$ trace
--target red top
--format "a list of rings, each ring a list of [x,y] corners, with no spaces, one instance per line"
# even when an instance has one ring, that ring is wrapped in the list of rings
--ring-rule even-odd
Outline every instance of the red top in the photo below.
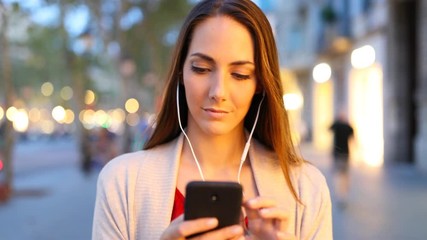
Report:
[[[185,198],[180,191],[176,187],[175,194],[174,203],[172,212],[171,221],[172,221],[176,218],[180,216],[180,215],[184,213],[184,206]]]
[[[174,203],[172,212],[171,221],[172,221],[184,213],[184,208],[185,198],[181,192],[180,192],[177,187],[175,191]],[[245,218],[245,224],[247,228],[248,226],[248,220],[246,216]]]

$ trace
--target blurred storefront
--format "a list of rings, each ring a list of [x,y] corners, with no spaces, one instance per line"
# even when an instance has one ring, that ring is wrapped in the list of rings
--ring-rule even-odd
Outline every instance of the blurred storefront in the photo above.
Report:
[[[387,50],[388,56],[388,68],[386,76],[387,83],[384,87],[386,95],[384,98],[385,130],[385,158],[395,162],[405,162],[414,163],[421,168],[427,171],[427,69],[424,67],[427,63],[427,1],[421,0],[401,1],[393,0],[388,2],[389,26],[387,35],[388,41],[388,46]]]
[[[294,73],[286,69],[282,69],[281,72],[282,85],[284,86],[283,98],[286,110],[288,114],[289,120],[291,127],[291,133],[294,144],[298,145],[305,137],[307,133],[306,125],[302,117],[302,109],[304,102],[301,90],[298,84],[298,81]]]
[[[302,121],[306,124],[307,134],[306,140],[310,140],[317,149],[326,150],[331,148],[331,136],[328,129],[337,112],[346,111],[350,121],[355,129],[356,142],[352,157],[354,161],[373,166],[380,166],[384,164],[400,162],[414,163],[422,168],[427,170],[427,75],[427,71],[421,67],[427,63],[427,1],[410,0],[406,1],[362,0],[295,1],[280,3],[276,9],[277,16],[287,16],[282,18],[275,17],[275,24],[282,65],[294,74],[302,93],[304,105],[301,111]],[[328,78],[319,81],[315,68],[324,63],[331,68]]]

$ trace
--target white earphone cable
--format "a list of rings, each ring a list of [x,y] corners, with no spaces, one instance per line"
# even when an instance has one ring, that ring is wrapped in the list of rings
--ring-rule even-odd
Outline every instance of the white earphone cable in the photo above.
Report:
[[[201,167],[195,154],[190,140],[183,128],[182,125],[180,117],[179,97],[179,84],[178,82],[176,97],[177,102],[178,120],[180,128],[186,139],[188,143],[194,159],[196,164],[198,168],[199,173],[203,181],[205,181],[205,180]]]
[[[260,111],[260,108],[265,96],[265,92],[263,92],[263,95],[261,100],[258,106],[257,113],[253,126],[247,141],[245,145],[244,150],[241,157],[240,164],[237,177],[238,177],[238,183],[240,183],[240,177],[242,168],[247,156],[250,146],[250,142],[252,138],[253,133],[257,123]]]
[[[244,148],[240,161],[239,170],[238,169],[237,180],[239,184],[240,182],[240,177],[242,168],[247,156],[249,149],[252,136],[257,123],[260,111],[260,108],[265,96],[265,92],[263,92],[263,95],[261,100],[258,106],[257,113],[254,123],[247,141]],[[182,126],[180,115],[179,96],[179,84],[178,82],[177,89],[176,98],[177,104],[178,120],[179,126],[187,141],[196,164],[200,175],[203,181],[205,181],[205,178],[202,170],[194,151],[193,147],[189,138],[184,130]]]

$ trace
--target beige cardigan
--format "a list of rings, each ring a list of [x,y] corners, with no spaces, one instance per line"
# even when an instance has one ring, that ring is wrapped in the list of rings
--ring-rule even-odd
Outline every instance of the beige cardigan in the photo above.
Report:
[[[93,226],[92,239],[125,239],[134,240],[141,239],[154,240],[159,239],[162,233],[170,224],[180,156],[183,144],[183,134],[169,143],[148,150],[122,155],[111,161],[104,167],[99,176],[97,190]],[[287,230],[296,235],[298,239],[316,239],[323,240],[332,239],[332,226],[331,203],[329,190],[324,177],[317,168],[309,164],[304,164],[299,167],[292,168],[291,178],[297,192],[304,205],[298,204],[294,199],[285,181],[284,175],[273,154],[253,139],[249,153],[249,157],[258,191],[261,196],[272,198],[278,202],[279,207],[286,209],[294,221],[289,222]]]

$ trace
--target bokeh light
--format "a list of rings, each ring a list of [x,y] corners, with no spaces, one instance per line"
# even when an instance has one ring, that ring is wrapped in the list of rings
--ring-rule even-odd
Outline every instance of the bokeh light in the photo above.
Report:
[[[29,124],[29,120],[27,111],[24,109],[19,109],[14,113],[13,120],[13,128],[18,132],[25,132],[28,128]]]
[[[65,109],[61,106],[57,106],[53,108],[52,112],[52,116],[58,123],[62,123],[65,118],[66,112],[65,114]]]
[[[73,96],[73,91],[71,87],[67,86],[66,86],[61,89],[60,94],[61,98],[65,100],[70,100]]]
[[[32,122],[39,122],[41,119],[41,112],[40,110],[36,108],[31,108],[33,109],[30,109],[28,116],[29,114],[29,120]]]
[[[9,121],[13,121],[16,113],[18,110],[17,111],[16,107],[12,106],[13,107],[9,107],[6,111],[6,117]]]
[[[54,90],[54,88],[53,84],[49,82],[46,82],[42,84],[41,89],[41,93],[45,96],[47,97],[52,95]]]
[[[368,45],[366,45],[361,47],[354,50],[351,54],[351,63],[354,68],[358,69],[362,69],[371,66],[375,61],[375,50],[372,46]]]
[[[331,77],[332,71],[330,66],[326,63],[320,63],[313,68],[313,77],[314,81],[318,83],[322,83],[328,81]]]
[[[297,110],[302,108],[303,104],[303,98],[300,94],[292,93],[288,93],[283,96],[283,98],[286,110]]]
[[[95,122],[97,126],[107,126],[108,128],[109,117],[107,113],[103,110],[99,110],[95,112],[94,117]]]
[[[132,113],[136,113],[138,111],[139,107],[139,103],[135,98],[131,98],[127,100],[125,104],[125,108],[127,112]]]
[[[95,93],[91,90],[87,90],[85,96],[85,104],[89,105],[93,104],[96,98]]]
[[[65,112],[65,117],[63,121],[66,124],[72,124],[74,122],[75,116],[74,112],[70,109],[66,109]]]

